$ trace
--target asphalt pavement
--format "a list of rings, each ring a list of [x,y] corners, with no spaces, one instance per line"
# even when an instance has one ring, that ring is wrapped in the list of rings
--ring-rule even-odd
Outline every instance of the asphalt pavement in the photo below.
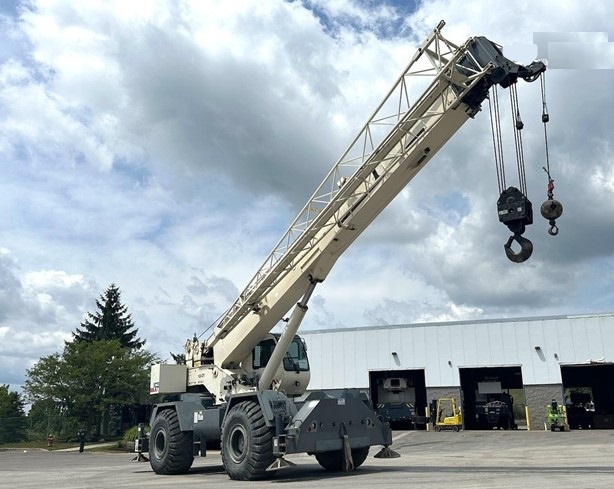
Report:
[[[209,451],[206,458],[197,458],[188,474],[177,476],[159,476],[153,473],[148,462],[134,461],[135,453],[65,452],[38,450],[22,450],[0,451],[0,487],[15,489],[53,488],[70,489],[174,488],[179,487],[253,488],[272,487],[280,483],[286,487],[351,488],[396,487],[432,489],[446,487],[457,489],[523,489],[528,488],[551,489],[614,489],[614,431],[596,430],[567,432],[533,431],[494,431],[432,432],[418,431],[394,432],[393,447],[402,457],[394,459],[376,459],[371,456],[378,450],[373,447],[369,457],[361,467],[349,473],[330,473],[321,468],[312,456],[294,455],[286,457],[298,466],[281,470],[270,480],[254,482],[241,482],[230,480],[223,470],[219,452]]]

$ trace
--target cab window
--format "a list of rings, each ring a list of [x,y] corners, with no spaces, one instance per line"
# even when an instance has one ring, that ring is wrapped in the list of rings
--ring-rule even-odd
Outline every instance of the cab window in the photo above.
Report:
[[[296,336],[290,344],[283,361],[285,371],[309,371],[309,365],[306,350],[302,340]]]
[[[274,349],[276,345],[275,341],[271,339],[268,339],[261,342],[254,348],[253,353],[253,369],[257,369],[264,368],[270,359]]]

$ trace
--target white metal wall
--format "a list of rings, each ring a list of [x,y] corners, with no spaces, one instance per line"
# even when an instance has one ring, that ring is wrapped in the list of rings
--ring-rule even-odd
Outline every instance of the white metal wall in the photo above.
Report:
[[[550,384],[561,383],[560,365],[614,362],[614,313],[608,314],[483,321],[422,324],[313,331],[302,331],[298,333],[306,340],[311,368],[310,389],[364,388],[368,386],[368,374],[369,370],[424,369],[427,387],[459,386],[459,368],[466,367],[521,365],[524,384]]]

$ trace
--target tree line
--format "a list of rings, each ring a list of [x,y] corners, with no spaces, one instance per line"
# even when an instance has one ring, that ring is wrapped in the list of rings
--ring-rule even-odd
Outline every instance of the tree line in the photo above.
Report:
[[[43,357],[31,368],[26,371],[26,379],[22,394],[10,391],[8,385],[0,385],[0,444],[51,435],[57,439],[71,440],[82,428],[89,437],[100,438],[121,434],[123,430],[145,420],[146,407],[152,403],[149,393],[149,371],[151,364],[160,360],[144,348],[145,340],[141,339],[126,305],[121,302],[121,293],[117,284],[111,284],[95,303],[97,308],[94,313],[88,312],[84,321],[72,333],[72,340],[65,342],[62,351]],[[29,413],[25,414],[25,403],[32,404]]]

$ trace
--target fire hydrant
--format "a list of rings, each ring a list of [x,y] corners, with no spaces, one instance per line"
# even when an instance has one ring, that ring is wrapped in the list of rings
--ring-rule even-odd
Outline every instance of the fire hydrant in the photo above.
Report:
[[[53,445],[54,438],[52,434],[49,434],[47,440],[47,447],[52,447]]]

